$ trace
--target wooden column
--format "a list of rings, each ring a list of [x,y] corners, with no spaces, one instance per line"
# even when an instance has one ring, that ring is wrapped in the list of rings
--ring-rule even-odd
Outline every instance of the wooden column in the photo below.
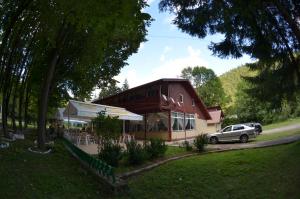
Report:
[[[169,125],[169,141],[173,140],[172,139],[172,133],[171,120],[171,111],[172,110],[168,111],[168,117],[169,123],[168,121]]]
[[[125,135],[125,120],[123,120],[123,131],[122,132],[124,137]]]

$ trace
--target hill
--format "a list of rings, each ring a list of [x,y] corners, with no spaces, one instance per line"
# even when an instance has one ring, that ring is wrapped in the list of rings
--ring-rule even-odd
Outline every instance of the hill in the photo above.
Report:
[[[256,73],[255,72],[248,70],[250,69],[246,66],[240,66],[227,72],[218,77],[220,78],[220,79],[226,95],[228,95],[231,99],[231,103],[230,101],[227,105],[227,107],[234,105],[236,97],[235,97],[236,95],[237,87],[240,82],[243,81],[242,76],[252,76]]]

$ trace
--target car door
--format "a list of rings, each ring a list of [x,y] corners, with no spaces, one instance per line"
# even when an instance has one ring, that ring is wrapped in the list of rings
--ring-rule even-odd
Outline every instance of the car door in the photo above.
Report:
[[[223,129],[222,129],[219,137],[219,141],[226,141],[230,140],[230,135],[232,128],[232,126],[228,126],[226,127]]]
[[[243,125],[234,125],[232,129],[231,139],[234,140],[238,140],[240,139],[240,135],[242,134],[245,129]]]

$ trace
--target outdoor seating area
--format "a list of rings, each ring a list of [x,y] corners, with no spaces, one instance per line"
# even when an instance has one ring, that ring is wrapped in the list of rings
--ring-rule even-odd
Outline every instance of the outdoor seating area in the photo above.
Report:
[[[87,153],[94,155],[94,154],[98,154],[98,140],[100,141],[95,133],[90,132],[90,133],[82,131],[81,131],[78,129],[69,129],[69,132],[67,129],[64,133],[64,138],[65,138],[78,147]],[[123,134],[119,137],[118,141],[121,146],[125,149],[126,149],[126,142],[130,142],[131,140],[135,140],[135,138],[133,135],[127,134]]]

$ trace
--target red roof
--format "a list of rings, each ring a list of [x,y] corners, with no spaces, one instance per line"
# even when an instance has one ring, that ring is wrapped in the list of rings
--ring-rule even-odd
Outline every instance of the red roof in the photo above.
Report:
[[[212,119],[211,120],[207,120],[207,124],[211,124],[220,123],[222,119],[224,116],[223,112],[220,106],[216,106],[212,107],[209,107],[207,108],[210,115]]]

